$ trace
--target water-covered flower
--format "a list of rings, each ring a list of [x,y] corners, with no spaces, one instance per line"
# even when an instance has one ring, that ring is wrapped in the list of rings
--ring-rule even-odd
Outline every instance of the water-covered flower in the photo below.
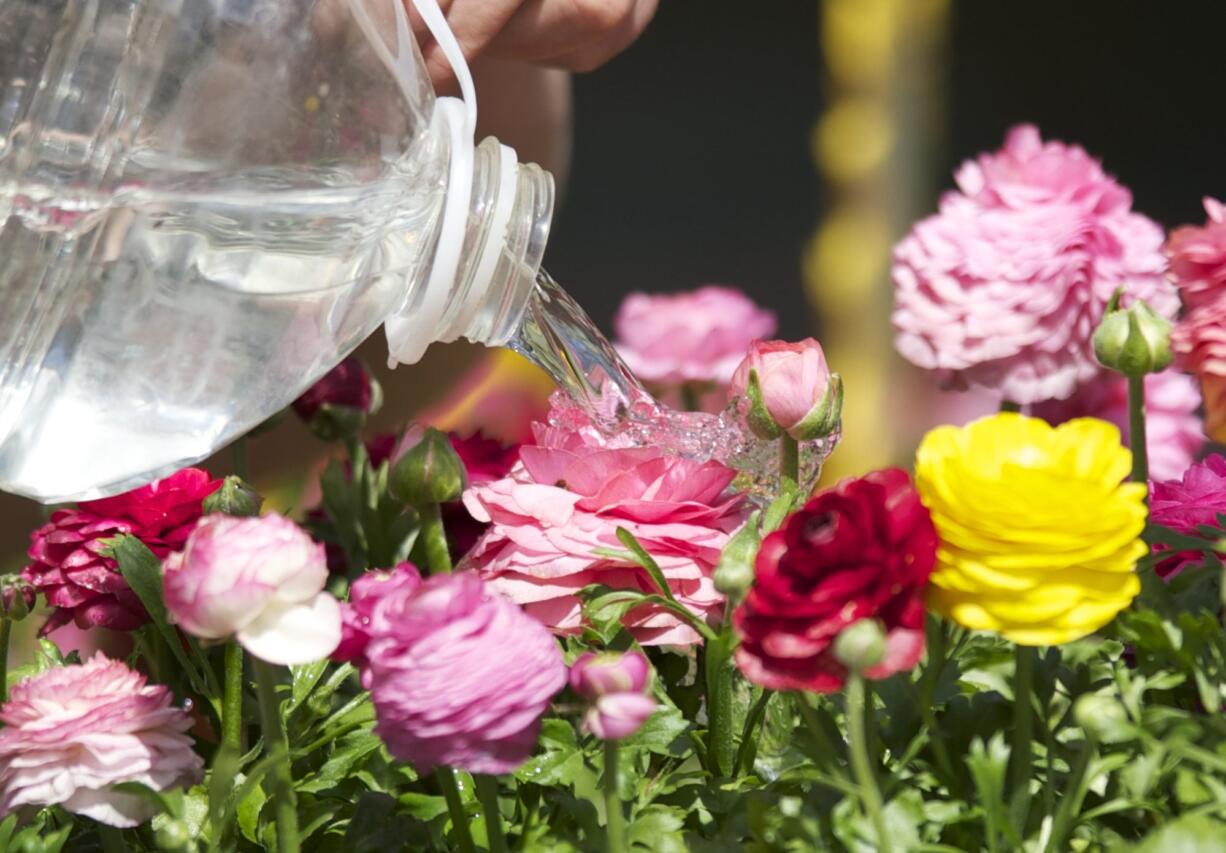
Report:
[[[1226,513],[1226,459],[1217,453],[1184,471],[1181,478],[1152,482],[1150,508],[1152,522],[1180,533],[1199,536],[1201,526],[1218,527],[1218,516]],[[1205,557],[1199,552],[1179,552],[1165,559],[1155,567],[1160,576],[1169,577],[1187,566],[1201,563]]]
[[[1154,481],[1178,478],[1193,462],[1205,442],[1199,410],[1202,398],[1192,377],[1168,370],[1162,373],[1148,375],[1145,380],[1147,444],[1151,477]],[[1069,399],[1048,401],[1030,406],[1029,413],[1055,426],[1079,417],[1095,417],[1114,424],[1126,435],[1129,420],[1127,380],[1123,377],[1104,372],[1092,380],[1079,386]]]
[[[584,727],[602,740],[619,740],[637,732],[658,707],[656,701],[648,692],[651,669],[646,656],[640,651],[635,650],[623,653],[610,652],[598,653],[587,652],[579,656],[571,666],[569,680],[572,690],[589,703],[584,719]]]
[[[741,291],[729,287],[706,286],[691,292],[652,295],[641,293],[630,294],[623,302],[614,321],[618,351],[634,373],[646,382],[670,385],[691,382],[727,383],[752,342],[773,334],[777,325],[774,313],[759,307]]]
[[[761,437],[772,438],[784,433],[803,441],[826,436],[837,427],[842,406],[842,384],[837,375],[831,376],[821,345],[812,337],[799,342],[756,341],[734,373],[728,391],[730,397],[741,399],[749,425]]]
[[[164,561],[165,602],[170,615],[183,630],[203,639],[221,639],[233,636],[254,656],[276,664],[299,664],[319,660],[331,654],[341,640],[341,620],[338,602],[324,590],[328,572],[323,548],[292,522],[274,513],[259,517],[243,518],[215,515],[201,520],[182,551]]]
[[[958,189],[942,197],[939,213],[920,221],[894,251],[896,347],[903,356],[953,386],[978,386],[997,391],[1007,399],[1021,404],[1069,396],[1077,385],[1091,379],[1098,371],[1090,340],[1115,289],[1126,287],[1126,299],[1143,298],[1162,316],[1172,317],[1179,304],[1173,288],[1164,278],[1163,233],[1155,223],[1131,210],[1131,195],[1080,147],[1042,141],[1035,126],[1023,125],[1010,130],[1002,150],[965,163],[956,174]]]
[[[367,583],[358,590],[360,600],[347,605],[346,624],[360,624],[352,650],[363,668],[363,683],[370,689],[376,712],[376,731],[396,758],[408,761],[421,773],[443,764],[475,772],[499,774],[513,770],[528,758],[536,744],[541,719],[551,699],[566,682],[566,667],[556,642],[543,626],[470,572],[434,576],[419,583],[412,568],[403,566],[387,577]]]
[[[1203,202],[1208,219],[1202,227],[1188,225],[1177,228],[1171,232],[1166,245],[1172,278],[1186,307],[1193,308],[1215,300],[1226,291],[1226,207],[1220,201],[1206,197]]]
[[[673,456],[656,447],[616,448],[604,446],[589,432],[537,425],[537,443],[520,448],[521,463],[505,478],[471,487],[463,498],[474,518],[492,525],[468,557],[484,578],[558,634],[577,633],[583,624],[579,591],[593,583],[650,593],[657,591],[645,570],[621,555],[626,550],[617,537],[618,528],[629,530],[655,559],[677,600],[712,623],[719,622],[724,598],[715,589],[712,577],[719,554],[747,515],[742,498],[726,491],[736,472],[717,461],[700,462]],[[700,640],[695,630],[670,612],[643,605],[628,612],[623,622],[640,643],[687,644]]]
[[[1177,324],[1170,340],[1176,355],[1177,367],[1193,374],[1199,379],[1205,406],[1205,431],[1215,441],[1226,442],[1226,293],[1221,293],[1216,299],[1208,300],[1189,311]]]
[[[99,626],[117,630],[133,630],[148,621],[147,613],[118,570],[116,562],[104,554],[109,540],[121,534],[131,534],[139,539],[160,559],[181,548],[202,514],[202,501],[222,485],[204,470],[188,468],[163,479],[114,497],[80,503],[76,509],[56,510],[48,522],[33,533],[28,554],[31,560],[22,575],[46,597],[47,603],[57,608],[42,630],[44,635],[74,619],[81,628]]]
[[[1123,482],[1131,470],[1131,453],[1121,445],[1118,428],[1095,418],[1076,419],[1054,428],[1042,420],[1004,412],[962,427],[940,427],[928,433],[917,452],[916,484],[936,526],[941,542],[931,583],[930,606],[970,629],[993,631],[1020,645],[1051,645],[1078,639],[1102,627],[1131,602],[1141,587],[1133,567],[1147,549],[1140,536],[1146,522],[1146,484]]]
[[[186,710],[172,706],[173,695],[166,686],[148,684],[144,676],[98,653],[88,663],[51,669],[17,684],[0,712],[0,815],[27,806],[59,805],[69,811],[117,827],[132,827],[152,817],[157,811],[143,796],[111,790],[118,783],[136,782],[158,791],[193,784],[202,777],[203,760],[193,752],[191,739],[186,733],[194,723]]]
[[[924,593],[934,564],[937,539],[933,525],[906,472],[893,468],[842,482],[819,493],[764,540],[755,565],[755,582],[743,604],[734,612],[734,624],[743,641],[736,651],[736,663],[748,680],[772,689],[832,692],[841,689],[849,672],[835,653],[839,634],[864,620],[878,620],[885,635],[884,655],[879,662],[862,670],[867,678],[880,679],[914,666],[924,651]]]

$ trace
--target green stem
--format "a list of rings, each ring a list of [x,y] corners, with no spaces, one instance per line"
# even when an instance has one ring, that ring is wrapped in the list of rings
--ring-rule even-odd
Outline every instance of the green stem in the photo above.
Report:
[[[223,725],[222,736],[223,747],[242,753],[243,734],[242,709],[244,680],[242,647],[232,640],[225,646],[224,659],[224,689],[222,721]]]
[[[12,621],[6,618],[0,620],[0,705],[7,701],[7,683],[8,657],[12,626]]]
[[[684,382],[679,389],[681,406],[684,411],[695,412],[701,410],[701,404],[700,393],[697,387],[692,382]]]
[[[496,777],[484,774],[474,776],[476,794],[483,810],[490,853],[507,853],[508,847],[503,828],[498,802],[498,781]]]
[[[707,750],[712,769],[720,776],[730,776],[735,772],[735,744],[733,730],[733,681],[735,670],[731,660],[730,648],[732,637],[723,631],[715,642],[706,644],[705,674],[708,721]]]
[[[874,769],[869,756],[866,718],[869,710],[866,706],[866,688],[863,678],[857,674],[852,674],[848,680],[846,698],[846,714],[850,744],[850,752],[852,768],[866,811],[875,832],[878,853],[889,853],[891,847],[884,817],[884,806]]]
[[[454,772],[451,767],[441,766],[435,769],[435,778],[446,802],[456,839],[456,843],[461,853],[476,853],[466,809],[463,804],[457,785]]]
[[[812,706],[808,702],[809,693],[798,692],[793,695],[795,706],[799,711],[804,720],[806,727],[817,742],[819,747],[831,760],[831,769],[845,777],[845,771],[842,764],[842,758],[846,750],[840,735],[838,744],[832,739]]]
[[[625,825],[622,802],[618,790],[618,741],[608,739],[605,743],[603,786],[606,810],[606,853],[625,853]]]
[[[1144,376],[1128,377],[1129,439],[1129,446],[1133,457],[1132,480],[1139,483],[1148,484],[1149,474],[1145,416],[1145,399]]]
[[[129,849],[123,837],[122,830],[112,826],[104,824],[98,824],[99,837],[104,853],[126,853]]]
[[[1002,400],[1000,404],[999,411],[1009,413],[1020,413],[1021,409],[1021,404],[1008,400]]]
[[[439,504],[428,504],[417,508],[421,524],[420,533],[430,574],[444,574],[451,573],[453,568],[440,511]]]
[[[1097,751],[1093,742],[1087,741],[1082,748],[1065,786],[1065,795],[1062,797],[1054,819],[1052,833],[1044,849],[1053,853],[1065,849],[1065,839],[1074,826],[1088,789],[1087,770]]]
[[[797,440],[784,433],[780,439],[780,471],[781,481],[788,478],[794,483],[799,484],[799,448]]]
[[[1032,772],[1032,747],[1034,718],[1033,709],[1033,680],[1036,651],[1032,647],[1017,645],[1015,650],[1014,697],[1014,716],[1010,760],[1010,813],[1018,832],[1018,837],[1024,838],[1030,803],[1030,783]]]
[[[775,691],[763,688],[747,715],[742,734],[742,738],[737,751],[733,769],[734,775],[739,775],[747,770],[746,763],[749,759],[750,748],[754,735],[754,731],[764,716],[766,708]]]
[[[276,673],[273,665],[252,656],[252,662],[256,678],[262,722],[265,753],[273,762],[269,772],[275,808],[275,817],[277,833],[277,848],[280,853],[298,853],[300,847],[297,811],[287,737],[282,725],[279,703],[276,693]]]
[[[947,623],[929,615],[926,625],[928,645],[928,660],[921,678],[919,710],[925,725],[932,734],[929,741],[938,764],[952,788],[957,779],[952,762],[940,731],[933,707],[933,701],[936,689],[948,659],[947,653],[949,648],[947,633]]]

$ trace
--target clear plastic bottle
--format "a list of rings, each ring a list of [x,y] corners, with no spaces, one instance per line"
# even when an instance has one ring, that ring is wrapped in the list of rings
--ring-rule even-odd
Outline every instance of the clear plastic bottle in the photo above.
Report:
[[[0,0],[0,488],[50,502],[116,493],[203,458],[282,408],[386,321],[394,360],[414,361],[430,342],[464,337],[489,344],[504,344],[519,326],[543,251],[553,205],[552,178],[491,139],[472,150],[473,110],[434,95],[401,0]]]

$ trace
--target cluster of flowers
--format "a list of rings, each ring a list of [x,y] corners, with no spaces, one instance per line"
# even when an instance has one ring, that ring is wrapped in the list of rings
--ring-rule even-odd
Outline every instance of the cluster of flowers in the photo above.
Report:
[[[695,461],[656,447],[628,447],[575,424],[574,414],[536,425],[532,439],[517,447],[419,432],[373,441],[367,455],[376,466],[416,467],[416,482],[393,473],[391,490],[416,510],[443,504],[462,571],[450,572],[450,554],[434,551],[426,577],[411,563],[352,575],[344,603],[327,590],[343,557],[281,515],[218,511],[224,483],[195,468],[121,496],[58,511],[34,534],[24,578],[55,610],[44,631],[66,623],[131,630],[151,619],[109,549],[115,536],[133,535],[162,562],[165,607],[171,623],[194,639],[235,642],[261,661],[289,666],[330,658],[354,664],[375,708],[378,732],[391,754],[423,772],[443,766],[501,775],[524,763],[536,746],[542,718],[565,685],[583,702],[585,730],[610,742],[631,736],[657,708],[649,659],[641,652],[583,652],[568,669],[558,637],[580,637],[585,629],[585,591],[598,586],[643,596],[621,619],[639,646],[689,646],[722,632],[736,641],[735,663],[747,680],[768,688],[826,693],[914,668],[924,654],[926,611],[1027,647],[1066,643],[1101,629],[1136,597],[1150,485],[1127,481],[1134,461],[1112,422],[1127,420],[1127,383],[1095,361],[1094,333],[1118,296],[1175,319],[1181,293],[1186,311],[1173,337],[1181,366],[1200,376],[1215,436],[1226,419],[1226,225],[1221,204],[1207,203],[1209,224],[1175,231],[1164,249],[1161,229],[1131,209],[1130,196],[1081,149],[1043,141],[1032,127],[1011,132],[1003,151],[964,165],[938,214],[919,223],[895,254],[897,348],[947,384],[981,387],[1028,409],[932,430],[917,449],[914,471],[880,470],[800,498],[776,529],[763,531],[726,460]],[[193,716],[123,663],[97,656],[87,664],[52,669],[21,684],[0,712],[0,811],[51,803],[118,827],[147,818],[148,802],[112,786],[135,781],[159,791],[199,779],[202,763],[186,734]],[[837,424],[842,390],[817,341],[765,341],[776,320],[735,290],[706,288],[688,295],[630,297],[618,317],[619,348],[628,363],[666,398],[719,409],[733,401],[756,435],[785,443],[826,434]],[[1226,509],[1226,459],[1190,465],[1202,442],[1194,384],[1175,372],[1150,376],[1153,518],[1192,531]],[[379,397],[364,369],[347,361],[294,405],[321,435],[350,434]],[[732,557],[752,567],[741,583],[718,583],[717,572]],[[1192,557],[1173,553],[1163,571],[1176,572]],[[741,554],[736,543],[747,529],[755,547]],[[627,534],[650,559],[625,549]]]

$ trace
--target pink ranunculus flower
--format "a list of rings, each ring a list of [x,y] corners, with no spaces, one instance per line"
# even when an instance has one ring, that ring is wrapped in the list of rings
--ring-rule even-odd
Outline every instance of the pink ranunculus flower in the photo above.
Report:
[[[414,565],[408,562],[402,562],[389,571],[370,571],[363,574],[352,583],[349,590],[349,601],[341,607],[342,623],[342,640],[332,654],[333,660],[353,662],[363,669],[366,665],[365,650],[371,639],[370,626],[375,607],[386,596],[403,591],[410,594],[419,587],[422,580],[420,574]]]
[[[623,302],[614,321],[618,351],[634,373],[646,382],[662,385],[677,385],[687,382],[706,382],[726,384],[751,343],[774,333],[777,323],[773,313],[759,307],[742,292],[729,287],[706,286],[691,292],[652,295],[641,293],[630,294]]]
[[[1185,534],[1198,535],[1198,528],[1203,525],[1217,527],[1217,516],[1226,512],[1226,458],[1216,453],[1185,471],[1180,479],[1152,483],[1150,504],[1151,522]],[[1175,553],[1157,565],[1156,570],[1160,576],[1169,577],[1187,566],[1200,563],[1204,557],[1198,552]]]
[[[193,784],[202,777],[203,760],[192,750],[192,740],[186,733],[194,724],[188,712],[172,705],[173,696],[166,686],[148,684],[144,676],[100,654],[84,664],[53,668],[15,685],[0,714],[0,815],[20,808],[59,805],[67,810],[115,827],[133,827],[157,813],[143,797],[111,790],[118,783],[137,782],[159,791]]]
[[[1206,197],[1203,202],[1208,219],[1203,227],[1188,225],[1173,229],[1167,241],[1166,248],[1169,258],[1171,276],[1186,306],[1193,309],[1226,294],[1226,207],[1220,201]]]
[[[246,650],[262,660],[278,664],[303,664],[330,656],[341,640],[341,619],[338,601],[323,590],[328,574],[324,549],[291,521],[274,513],[259,517],[243,518],[215,515],[204,518],[190,536],[184,550],[166,559],[164,566],[165,600],[169,612],[180,628],[202,639],[221,639],[234,636]]]
[[[1178,478],[1192,463],[1206,441],[1198,412],[1202,399],[1193,378],[1172,371],[1145,376],[1147,444],[1151,479],[1158,481]],[[1127,379],[1117,374],[1104,372],[1091,381],[1079,386],[1070,399],[1048,401],[1030,406],[1030,414],[1055,426],[1079,417],[1094,417],[1114,423],[1127,437],[1129,426]]]
[[[186,468],[156,482],[113,497],[80,503],[75,509],[55,510],[48,522],[33,533],[28,554],[31,561],[21,573],[56,609],[40,632],[44,635],[74,620],[80,628],[102,627],[122,631],[133,630],[148,621],[148,614],[119,571],[115,560],[103,554],[109,540],[121,534],[130,534],[141,540],[159,559],[181,548],[203,512],[203,500],[223,485],[202,469]]]
[[[619,740],[636,732],[656,710],[657,703],[647,692],[651,670],[647,658],[642,652],[636,650],[623,653],[584,653],[572,664],[569,680],[574,692],[590,703],[584,718],[584,726],[601,740]]]
[[[821,345],[812,337],[799,342],[759,341],[753,344],[733,375],[728,392],[730,398],[743,398],[749,409],[750,425],[766,435],[778,435],[776,428],[799,440],[807,440],[827,435],[837,423],[841,401],[836,378],[831,376]],[[759,405],[754,395],[759,395],[767,424],[763,431],[754,411]]]
[[[938,375],[948,387],[981,387],[1001,393],[1005,399],[1022,404],[1065,398],[1099,372],[1090,340],[1115,289],[1126,287],[1125,303],[1142,298],[1161,316],[1173,316],[1179,304],[1174,289],[1164,278],[1163,231],[1151,220],[1131,210],[1131,195],[1080,147],[1042,140],[1035,126],[1022,125],[1010,130],[1002,150],[965,163],[955,175],[959,190],[943,196],[938,213],[917,223],[895,249],[892,275],[895,286],[896,349],[911,362]]]
[[[442,764],[480,773],[505,774],[526,761],[535,746],[542,717],[552,698],[566,682],[566,668],[559,648],[545,628],[470,572],[434,576],[420,583],[413,567],[403,564],[386,579],[372,581],[356,590],[360,600],[346,605],[346,624],[361,625],[349,650],[362,667],[362,682],[370,690],[376,713],[376,731],[396,758],[408,761],[422,773]]]
[[[471,486],[463,498],[474,517],[492,526],[468,556],[480,575],[556,633],[573,635],[583,627],[579,591],[592,583],[651,593],[656,589],[643,569],[614,554],[597,554],[602,549],[625,552],[616,531],[625,527],[655,559],[677,600],[713,625],[721,619],[724,599],[715,589],[712,577],[719,554],[748,514],[742,497],[726,491],[736,472],[717,461],[702,462],[671,456],[656,447],[614,448],[603,446],[591,431],[537,425],[537,443],[520,448],[521,463],[505,478]],[[640,644],[693,644],[701,639],[694,629],[669,612],[648,605],[631,610],[622,620]]]
[[[1226,442],[1226,292],[1197,306],[1180,319],[1172,333],[1171,344],[1176,357],[1176,366],[1197,376],[1200,382],[1205,404],[1205,430],[1210,437],[1219,442]]]
[[[597,698],[592,704],[584,717],[584,727],[600,740],[621,740],[637,732],[656,711],[658,702],[652,697],[643,693],[625,691],[605,694]]]

